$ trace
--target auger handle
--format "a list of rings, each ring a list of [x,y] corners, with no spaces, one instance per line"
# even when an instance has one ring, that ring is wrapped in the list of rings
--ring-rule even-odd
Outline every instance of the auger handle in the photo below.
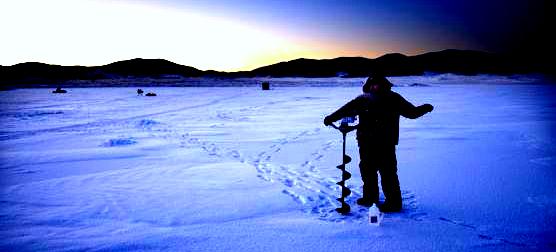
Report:
[[[344,134],[346,134],[356,129],[357,129],[358,125],[348,126],[350,125],[344,124],[340,124],[340,126],[338,126],[333,123],[331,123],[330,126],[338,130]]]

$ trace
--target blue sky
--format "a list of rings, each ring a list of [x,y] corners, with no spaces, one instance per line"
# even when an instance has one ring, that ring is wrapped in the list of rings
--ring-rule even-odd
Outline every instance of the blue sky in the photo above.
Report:
[[[194,1],[159,0],[120,1],[98,0],[0,1],[0,22],[11,25],[3,28],[5,35],[0,43],[0,65],[10,65],[22,62],[35,61],[66,65],[100,65],[131,58],[162,58],[201,69],[210,69],[227,71],[248,70],[261,66],[302,57],[319,59],[346,56],[378,57],[384,54],[396,52],[412,55],[446,49],[466,49],[496,52],[538,52],[551,48],[547,34],[549,10],[548,1],[536,0],[490,0],[447,1],[415,0],[340,1],[317,0],[295,1],[291,0],[273,1],[246,0]]]

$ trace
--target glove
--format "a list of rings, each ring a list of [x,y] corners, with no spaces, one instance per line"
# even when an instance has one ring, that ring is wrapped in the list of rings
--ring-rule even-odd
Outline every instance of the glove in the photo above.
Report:
[[[424,104],[423,106],[424,110],[428,113],[433,111],[434,107],[430,104]]]
[[[331,125],[334,121],[328,116],[327,115],[324,119],[324,125],[327,126]]]

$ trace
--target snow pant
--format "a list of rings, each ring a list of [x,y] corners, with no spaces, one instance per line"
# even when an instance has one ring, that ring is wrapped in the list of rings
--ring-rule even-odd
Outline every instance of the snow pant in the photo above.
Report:
[[[379,203],[379,197],[378,178],[377,171],[380,173],[382,189],[387,203],[396,206],[402,206],[402,201],[400,187],[397,172],[396,145],[377,145],[363,141],[359,141],[360,164],[359,164],[361,176],[363,181],[363,197],[368,200],[374,203]]]

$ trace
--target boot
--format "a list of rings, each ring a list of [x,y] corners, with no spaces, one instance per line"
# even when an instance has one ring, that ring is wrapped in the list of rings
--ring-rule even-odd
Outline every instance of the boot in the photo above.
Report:
[[[378,206],[380,211],[384,213],[400,212],[402,209],[402,204],[400,203],[393,203],[386,201],[385,203],[379,206]]]
[[[358,205],[360,205],[368,207],[372,206],[373,203],[372,200],[371,200],[367,198],[361,197],[363,198],[360,198],[356,201]]]

